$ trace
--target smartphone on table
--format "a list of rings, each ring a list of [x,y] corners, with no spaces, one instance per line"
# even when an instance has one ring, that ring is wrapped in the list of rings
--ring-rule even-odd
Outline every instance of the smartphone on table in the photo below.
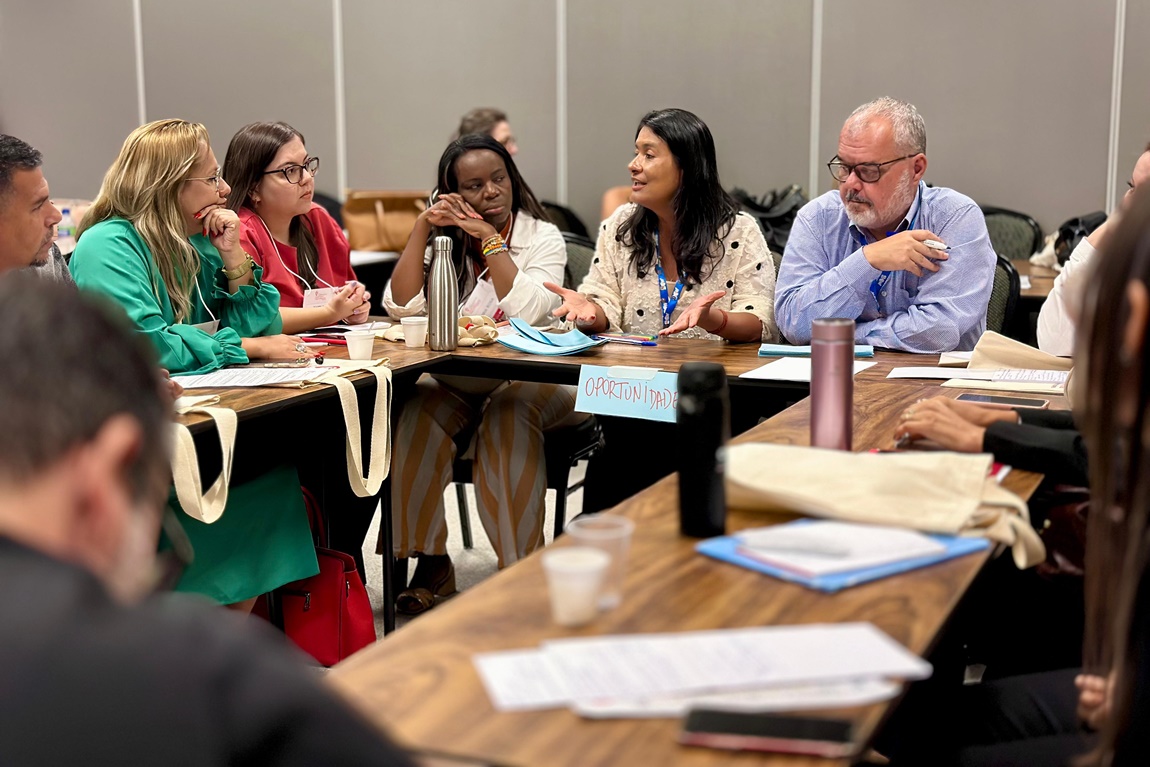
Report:
[[[1041,399],[963,392],[955,398],[960,401],[978,404],[994,405],[1009,408],[1023,408],[1046,409],[1049,405],[1049,400]]]
[[[679,738],[681,744],[733,750],[760,751],[811,755],[830,758],[850,757],[858,750],[852,741],[853,727],[851,722],[846,720],[809,717],[797,717],[763,713],[696,708],[689,711]]]

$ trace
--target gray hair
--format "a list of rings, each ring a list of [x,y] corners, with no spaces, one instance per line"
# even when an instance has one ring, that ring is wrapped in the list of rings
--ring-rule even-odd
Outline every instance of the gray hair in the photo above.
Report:
[[[925,122],[914,105],[907,102],[888,97],[881,97],[856,108],[847,119],[846,126],[856,124],[859,129],[874,118],[885,118],[891,123],[896,143],[901,151],[908,153],[926,153],[926,135]]]

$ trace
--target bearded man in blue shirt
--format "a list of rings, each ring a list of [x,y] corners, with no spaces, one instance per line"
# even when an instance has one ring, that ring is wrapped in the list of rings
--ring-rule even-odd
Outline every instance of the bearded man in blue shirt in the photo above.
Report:
[[[837,154],[827,165],[840,187],[815,198],[799,211],[785,250],[776,286],[776,317],[780,330],[791,343],[809,344],[813,319],[837,317],[856,319],[856,343],[923,354],[972,349],[985,330],[986,314],[997,260],[979,206],[969,198],[948,188],[927,187],[923,180],[927,167],[925,122],[912,104],[884,97],[857,108],[846,121],[840,135]]]

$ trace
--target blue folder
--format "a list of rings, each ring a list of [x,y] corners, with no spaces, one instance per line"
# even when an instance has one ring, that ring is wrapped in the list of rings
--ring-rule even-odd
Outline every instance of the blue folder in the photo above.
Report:
[[[758,356],[763,357],[811,357],[811,346],[798,346],[783,344],[762,343],[758,352]],[[855,345],[854,350],[854,357],[874,357],[874,347],[870,345]]]
[[[946,546],[946,550],[937,554],[854,570],[812,577],[774,566],[738,552],[739,540],[733,536],[724,536],[705,540],[696,545],[696,550],[705,555],[830,594],[852,586],[924,567],[989,548],[990,542],[984,538],[974,538],[940,535],[929,535],[930,538]]]

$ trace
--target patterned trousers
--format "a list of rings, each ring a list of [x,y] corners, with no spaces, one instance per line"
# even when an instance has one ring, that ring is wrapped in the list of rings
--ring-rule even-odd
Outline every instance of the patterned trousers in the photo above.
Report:
[[[415,553],[446,554],[447,533],[443,494],[452,477],[452,465],[457,453],[456,439],[470,427],[475,427],[475,453],[473,474],[479,517],[503,568],[543,545],[546,481],[544,431],[574,420],[575,387],[515,381],[501,384],[491,394],[463,392],[425,375],[417,384],[415,397],[405,405],[393,435],[392,498],[395,556],[403,559]]]

